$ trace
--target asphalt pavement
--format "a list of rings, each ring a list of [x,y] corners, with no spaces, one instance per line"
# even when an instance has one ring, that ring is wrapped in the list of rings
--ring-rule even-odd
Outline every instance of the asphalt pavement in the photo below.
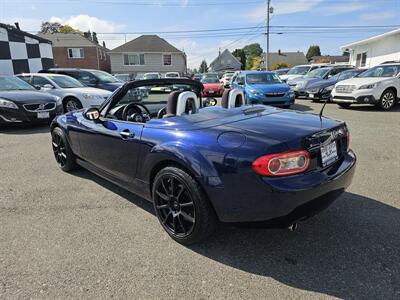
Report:
[[[0,299],[13,299],[115,298],[122,299],[315,299],[328,298],[363,299],[400,299],[400,105],[392,112],[381,112],[370,106],[360,106],[346,110],[329,103],[326,108],[324,115],[334,118],[346,120],[351,131],[351,145],[358,157],[358,165],[353,183],[345,194],[324,212],[300,224],[298,231],[242,228],[222,225],[212,238],[203,244],[189,247],[179,245],[166,235],[154,215],[151,204],[82,169],[70,174],[64,173],[58,169],[52,154],[49,131],[46,126],[0,128]],[[322,105],[299,99],[294,108],[306,112],[319,112]]]

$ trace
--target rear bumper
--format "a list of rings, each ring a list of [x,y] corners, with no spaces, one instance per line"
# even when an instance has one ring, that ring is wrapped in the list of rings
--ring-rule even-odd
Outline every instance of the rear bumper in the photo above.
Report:
[[[356,157],[354,153],[349,151],[337,162],[323,171],[313,171],[303,174],[293,176],[272,178],[253,175],[249,174],[240,179],[241,183],[236,184],[241,188],[235,187],[228,191],[226,186],[218,190],[215,188],[207,191],[211,201],[219,217],[222,222],[262,222],[267,221],[271,225],[279,227],[288,225],[299,220],[305,219],[324,209],[343,193],[351,183],[355,171],[356,161]]]

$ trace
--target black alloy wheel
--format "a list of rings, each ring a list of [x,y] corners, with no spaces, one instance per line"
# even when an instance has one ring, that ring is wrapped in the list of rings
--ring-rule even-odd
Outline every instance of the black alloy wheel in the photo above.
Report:
[[[75,156],[72,152],[66,139],[64,132],[59,128],[57,127],[52,130],[52,147],[55,158],[58,165],[62,170],[67,172],[72,170],[76,167]]]
[[[213,232],[216,224],[216,217],[214,212],[199,185],[190,175],[180,168],[172,167],[167,167],[160,171],[155,178],[153,186],[153,198],[156,214],[161,224],[168,234],[175,240],[183,244],[190,244],[199,242]]]

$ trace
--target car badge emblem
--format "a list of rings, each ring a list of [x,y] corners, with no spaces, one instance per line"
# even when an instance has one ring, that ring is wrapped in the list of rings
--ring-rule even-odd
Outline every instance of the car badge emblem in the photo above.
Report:
[[[43,110],[45,107],[45,105],[44,104],[40,104],[38,108],[39,110]]]

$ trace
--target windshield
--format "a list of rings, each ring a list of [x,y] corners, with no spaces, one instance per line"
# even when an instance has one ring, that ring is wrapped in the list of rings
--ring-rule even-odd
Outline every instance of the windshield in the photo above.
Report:
[[[91,71],[89,72],[96,76],[101,83],[113,83],[120,82],[119,80],[110,74],[106,73],[107,72],[100,71],[94,70],[96,71]]]
[[[0,90],[6,91],[7,90],[34,90],[34,88],[30,85],[24,81],[16,77],[0,77]]]
[[[308,73],[303,77],[308,78],[321,78],[325,77],[325,76],[329,71],[329,69],[323,68],[318,68],[320,69],[316,69]]]
[[[116,74],[116,75],[113,76],[121,81],[129,81],[129,75],[120,74]]]
[[[200,81],[204,84],[209,83],[220,83],[218,79],[219,78],[204,78]]]
[[[303,75],[307,73],[310,68],[309,66],[303,66],[301,67],[295,67],[291,69],[287,72],[287,75]]]
[[[246,77],[247,84],[253,84],[251,85],[258,84],[273,84],[282,83],[282,82],[277,74],[273,73],[256,73],[252,74],[247,74]]]
[[[363,78],[368,77],[393,77],[397,75],[400,71],[400,66],[396,65],[388,65],[384,66],[378,66],[370,69],[362,73],[358,76]]]
[[[153,74],[145,74],[143,79],[159,79],[160,76],[156,73],[151,73]]]
[[[361,72],[358,70],[352,70],[350,71],[345,71],[338,74],[334,76],[336,78],[342,80],[348,79],[354,77]]]
[[[52,76],[50,75],[46,77],[51,80],[57,84],[60,88],[68,89],[69,88],[77,88],[84,87],[84,85],[82,83],[75,79],[71,77],[67,76]]]

